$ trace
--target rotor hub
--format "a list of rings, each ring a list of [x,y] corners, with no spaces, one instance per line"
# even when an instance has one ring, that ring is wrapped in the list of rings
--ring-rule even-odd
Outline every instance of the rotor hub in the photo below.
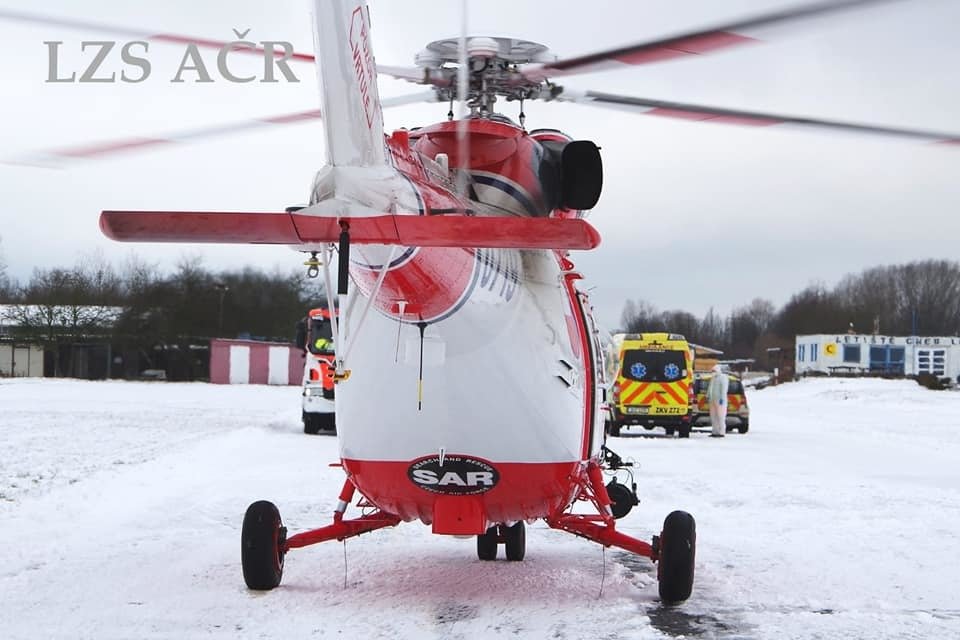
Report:
[[[543,63],[552,62],[557,59],[546,46],[529,40],[508,37],[468,36],[466,40],[467,54],[468,59],[478,58],[499,61],[510,64]],[[453,37],[433,41],[415,56],[415,64],[420,67],[435,68],[448,64],[458,64],[460,59],[460,37]]]
[[[529,81],[519,70],[520,65],[549,63],[558,59],[546,46],[529,40],[508,37],[488,36],[467,36],[465,40],[465,56],[468,73],[467,95],[459,96],[457,77],[461,62],[461,39],[457,37],[447,38],[431,42],[415,58],[415,64],[427,70],[428,77],[433,78],[439,101],[464,100],[470,110],[471,117],[486,117],[492,115],[497,97],[502,97],[509,101],[544,97],[544,83],[540,81]]]

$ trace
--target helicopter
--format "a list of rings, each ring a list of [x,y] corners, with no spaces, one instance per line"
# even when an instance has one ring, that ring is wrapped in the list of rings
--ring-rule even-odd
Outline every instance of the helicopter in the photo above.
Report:
[[[696,32],[567,59],[556,59],[544,45],[522,39],[463,35],[430,43],[409,69],[375,63],[369,13],[363,0],[315,1],[314,16],[321,108],[298,117],[322,119],[328,160],[311,185],[309,204],[274,212],[103,211],[99,224],[106,235],[118,241],[283,244],[309,254],[307,275],[325,277],[327,291],[339,297],[338,321],[331,324],[335,344],[336,420],[344,480],[331,524],[289,536],[275,504],[262,500],[249,505],[241,531],[241,563],[248,588],[267,591],[280,585],[287,554],[293,549],[419,520],[439,535],[474,536],[480,560],[495,560],[502,544],[507,560],[523,561],[526,551],[525,523],[542,520],[552,527],[656,561],[661,600],[683,602],[693,591],[697,525],[692,515],[680,510],[668,514],[658,535],[647,542],[622,533],[615,524],[638,502],[634,485],[604,481],[604,473],[630,472],[629,463],[606,447],[604,431],[605,378],[600,329],[570,252],[597,248],[601,237],[585,219],[602,192],[603,170],[599,146],[550,128],[527,130],[522,104],[534,100],[591,104],[652,115],[746,125],[786,124],[956,143],[960,138],[949,134],[750,112],[565,88],[553,82],[560,77],[708,53],[755,41],[766,29],[815,16],[876,4],[878,0],[850,0],[812,5]],[[448,119],[425,127],[384,132],[382,108],[422,101],[449,104]],[[426,92],[389,101],[379,99],[377,75],[390,76],[428,87]],[[518,102],[522,113],[516,122],[498,113],[497,101]],[[361,516],[346,517],[358,493]],[[92,156],[110,147],[89,148]]]

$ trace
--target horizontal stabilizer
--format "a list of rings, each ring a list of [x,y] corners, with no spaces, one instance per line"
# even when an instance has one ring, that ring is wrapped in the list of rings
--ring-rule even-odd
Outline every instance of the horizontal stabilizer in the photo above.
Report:
[[[342,224],[348,228],[352,243],[431,247],[538,249],[592,249],[599,245],[600,237],[597,231],[585,221],[576,219],[531,218],[452,215],[390,215],[334,218],[292,213],[246,212],[103,211],[100,223],[103,233],[114,240],[133,242],[177,242],[310,245],[338,242]]]

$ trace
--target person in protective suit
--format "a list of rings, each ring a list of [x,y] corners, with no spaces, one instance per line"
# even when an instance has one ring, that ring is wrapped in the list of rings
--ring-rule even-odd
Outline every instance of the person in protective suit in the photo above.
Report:
[[[726,430],[727,397],[729,385],[728,376],[722,371],[721,366],[718,364],[713,367],[713,375],[709,382],[706,393],[709,407],[712,429],[711,437],[724,437]]]

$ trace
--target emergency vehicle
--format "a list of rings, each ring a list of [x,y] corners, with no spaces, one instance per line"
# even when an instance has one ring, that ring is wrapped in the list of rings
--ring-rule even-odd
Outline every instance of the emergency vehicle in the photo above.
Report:
[[[335,388],[334,383],[335,355],[330,313],[326,308],[311,309],[307,316],[298,327],[297,343],[305,349],[305,360],[302,396],[302,417],[304,432],[308,434],[317,434],[322,430],[335,432]]]
[[[723,374],[728,376],[729,382],[727,400],[726,432],[735,428],[742,434],[747,433],[749,429],[749,408],[742,380],[737,376],[730,374]],[[696,400],[695,413],[693,420],[694,425],[710,425],[709,407],[706,395],[707,389],[713,374],[697,374],[694,383],[694,391]]]
[[[619,436],[623,426],[640,425],[647,429],[663,426],[668,436],[678,432],[679,437],[689,437],[694,404],[693,387],[693,355],[684,335],[668,333],[643,333],[639,334],[619,334],[613,338],[618,343],[614,382],[612,386],[607,431],[610,436]]]

